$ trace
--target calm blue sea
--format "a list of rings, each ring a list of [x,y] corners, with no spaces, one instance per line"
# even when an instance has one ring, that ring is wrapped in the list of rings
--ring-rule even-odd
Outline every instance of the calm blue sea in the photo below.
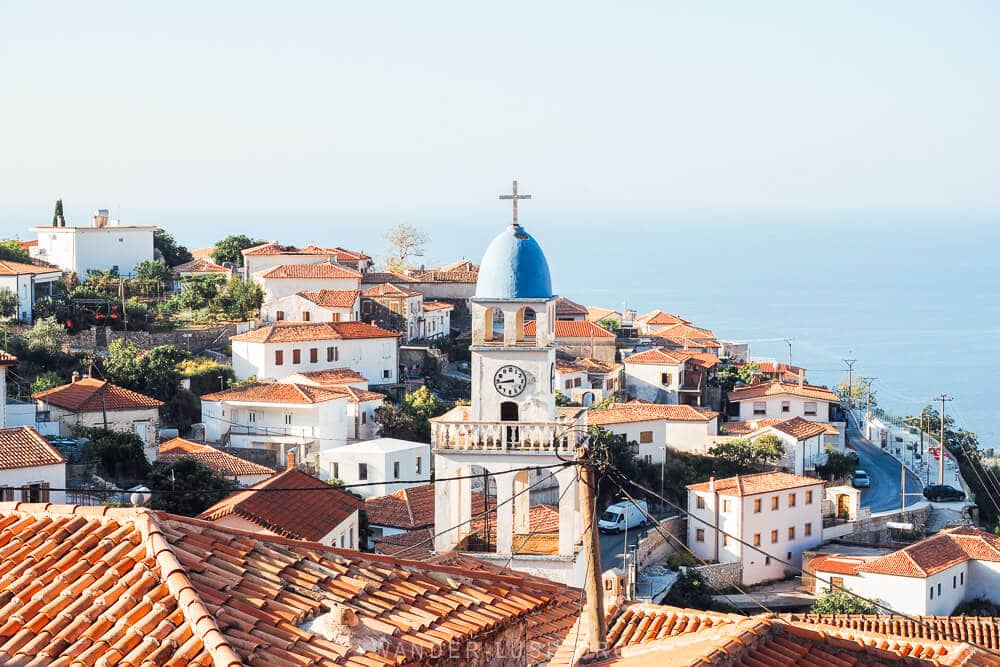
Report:
[[[997,257],[1000,246],[1000,216],[971,213],[928,215],[840,213],[814,214],[712,214],[699,211],[656,215],[632,212],[571,214],[540,207],[522,212],[522,221],[546,251],[557,292],[582,303],[620,309],[625,303],[641,312],[659,307],[714,330],[720,338],[734,340],[792,338],[793,362],[807,366],[812,383],[835,384],[843,375],[843,357],[856,357],[855,374],[875,376],[880,405],[901,414],[915,413],[932,397],[946,391],[956,399],[947,406],[962,426],[977,432],[983,447],[1000,446],[995,394],[1000,368],[1000,280]],[[263,214],[138,212],[145,224],[160,224],[192,249],[234,232],[296,244],[312,242],[362,249],[376,256],[384,251],[384,234],[394,223],[407,222],[425,230],[431,238],[425,262],[432,265],[466,257],[478,262],[486,245],[507,221],[501,209],[484,216],[408,214]],[[27,229],[34,221],[0,212],[0,234],[32,238]],[[752,343],[753,354],[785,359],[788,347],[782,342]]]

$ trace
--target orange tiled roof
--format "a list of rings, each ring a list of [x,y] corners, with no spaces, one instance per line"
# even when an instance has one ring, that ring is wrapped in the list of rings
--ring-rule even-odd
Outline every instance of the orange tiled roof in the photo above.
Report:
[[[104,409],[113,410],[148,409],[161,407],[163,403],[156,399],[124,388],[105,381],[92,378],[84,378],[75,382],[57,387],[34,394],[33,398],[73,412],[87,412],[100,411]]]
[[[65,463],[66,458],[46,440],[33,427],[21,426],[0,429],[0,469],[16,469]]]
[[[992,562],[1000,562],[1000,537],[972,527],[965,526],[946,530],[899,550],[868,562],[858,569],[863,572],[909,577],[925,578],[959,563],[974,560],[982,560]]]
[[[820,572],[854,576],[858,574],[858,570],[866,561],[866,559],[835,554],[833,555],[825,555],[816,557],[809,561],[809,569],[813,572]]]
[[[420,528],[390,535],[385,535],[373,540],[373,547],[376,553],[404,558],[410,560],[426,561],[434,559],[434,533],[433,528]]]
[[[587,306],[587,319],[594,322],[599,322],[607,318],[620,319],[622,317],[621,313],[615,310],[601,307],[591,306]]]
[[[672,405],[632,402],[613,405],[605,409],[596,409],[587,411],[587,422],[589,426],[598,426],[639,422],[660,420],[675,421],[693,421],[706,422],[717,417],[718,413],[708,410],[696,408],[688,405]]]
[[[794,613],[781,615],[782,619],[801,624],[817,624],[891,636],[922,640],[966,642],[994,650],[1000,650],[1000,618],[967,616],[922,616],[839,614],[811,614]]]
[[[615,334],[612,333],[595,323],[587,321],[573,321],[557,320],[555,323],[555,334],[557,339],[562,338],[615,338]],[[536,322],[532,321],[525,324],[524,330],[526,336],[536,336]]]
[[[790,395],[835,403],[839,403],[839,397],[828,388],[806,384],[800,386],[798,383],[787,383],[777,379],[736,388],[729,392],[728,397],[730,401],[741,401],[771,396]]]
[[[199,517],[214,522],[226,516],[235,515],[252,522],[276,534],[295,539],[320,540],[338,526],[354,512],[363,508],[363,502],[351,494],[330,485],[308,474],[293,468],[277,474],[252,486],[248,489],[231,495],[204,511]]]
[[[319,290],[315,291],[305,291],[297,293],[297,295],[321,307],[350,308],[354,306],[358,299],[360,294],[360,290]]]
[[[196,258],[191,261],[176,266],[171,269],[174,273],[230,273],[229,269],[219,265],[209,259],[203,258]]]
[[[365,507],[370,524],[410,530],[434,526],[434,484],[427,484],[402,489],[391,494],[365,499]]]
[[[346,383],[367,382],[367,379],[353,369],[344,367],[345,368],[338,368],[299,372],[296,375],[306,379],[311,383],[319,386],[338,386]]]
[[[748,435],[769,428],[775,428],[801,441],[821,435],[839,435],[839,430],[830,423],[809,421],[799,417],[795,417],[787,419],[768,419],[728,422],[722,424],[727,434],[736,435]]]
[[[441,310],[455,309],[453,305],[449,303],[438,301],[423,301],[422,306],[422,310],[426,312]]]
[[[344,385],[340,385],[332,387],[346,393],[350,402],[355,403],[373,401],[385,401],[386,395],[378,392],[363,390],[355,387]]]
[[[362,277],[362,284],[368,284],[391,283],[413,283],[420,282],[409,276],[403,274],[392,272],[367,272]]]
[[[241,458],[217,449],[209,445],[193,442],[179,437],[159,444],[158,461],[173,461],[183,458],[191,458],[220,474],[227,477],[273,475],[275,471],[267,467]]]
[[[826,483],[822,479],[801,476],[783,472],[765,472],[746,475],[741,475],[715,480],[716,491],[721,494],[730,495],[746,496]],[[710,481],[688,485],[686,489],[703,492],[709,491]]]
[[[242,250],[242,255],[247,256],[302,255],[335,257],[337,261],[355,261],[372,258],[363,253],[352,251],[337,247],[325,248],[312,244],[307,245],[301,248],[291,245],[282,245],[274,242],[270,242]]]
[[[376,326],[360,322],[296,322],[280,321],[231,338],[232,341],[238,341],[260,343],[280,343],[351,339],[396,338],[400,335]]]
[[[270,280],[280,279],[358,279],[362,276],[358,271],[336,264],[326,262],[315,264],[287,264],[274,267],[260,274],[262,278]]]
[[[687,339],[692,341],[711,340],[716,340],[716,335],[711,330],[694,326],[685,322],[670,325],[652,332],[648,335],[655,337],[663,337],[679,339]]]
[[[624,364],[680,365],[684,363],[691,358],[691,354],[686,351],[672,350],[668,350],[664,348],[655,348],[637,353],[624,358]]]
[[[556,315],[581,315],[586,316],[588,313],[588,309],[582,305],[560,296],[556,301]]]
[[[464,271],[473,272],[478,272],[479,266],[468,260],[463,259],[438,267],[436,270],[440,272]]]
[[[61,269],[53,267],[43,267],[32,264],[17,262],[6,260],[0,260],[0,275],[11,276],[30,274],[60,273]]]
[[[513,623],[526,623],[530,639],[543,637],[544,628],[559,617],[575,618],[580,592],[533,577],[494,571],[456,555],[447,563],[410,561],[227,528],[213,523],[142,509],[1,503],[0,520],[5,536],[3,551],[4,576],[0,580],[0,664],[69,666],[78,665],[237,667],[253,665],[284,667],[307,664],[317,667],[428,664],[450,648],[461,652],[466,643],[490,638]],[[312,623],[331,610],[343,610],[358,617],[358,625],[324,624]],[[548,651],[539,654],[542,662],[552,654]]]
[[[638,317],[637,322],[647,325],[658,326],[671,326],[679,324],[688,324],[689,321],[679,316],[657,309]]]
[[[387,282],[369,287],[362,292],[363,296],[371,298],[374,297],[412,297],[419,296],[421,293],[417,291],[408,289],[404,289],[392,283]]]
[[[341,390],[298,383],[278,382],[254,382],[232,387],[226,390],[203,395],[201,400],[210,402],[226,401],[267,402],[289,404],[313,404],[345,398],[345,393]]]

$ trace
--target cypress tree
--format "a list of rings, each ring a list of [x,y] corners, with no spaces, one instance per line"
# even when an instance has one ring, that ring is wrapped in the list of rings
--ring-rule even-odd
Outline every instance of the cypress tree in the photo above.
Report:
[[[60,198],[56,203],[52,225],[53,227],[65,226],[65,223],[63,215],[63,204]]]

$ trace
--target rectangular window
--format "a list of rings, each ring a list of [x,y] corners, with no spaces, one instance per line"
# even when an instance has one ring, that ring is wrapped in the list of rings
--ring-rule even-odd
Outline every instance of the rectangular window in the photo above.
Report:
[[[327,347],[326,356],[328,362],[338,360],[338,350],[335,346]]]
[[[758,498],[753,500],[753,509],[754,513],[760,513],[762,509],[762,503],[761,499]]]
[[[696,529],[696,541],[699,542],[704,542],[704,530],[702,529]]]
[[[728,546],[729,542],[729,535],[724,533],[723,532],[722,541],[722,546],[724,547]]]
[[[817,413],[817,402],[804,402],[804,414],[807,416],[815,416]]]
[[[774,510],[778,510],[779,506],[780,500],[778,496],[773,496],[771,499],[771,509]]]
[[[399,313],[399,304],[395,302],[391,302],[390,305],[390,310],[394,313]]]
[[[964,585],[964,572],[963,572],[961,573],[960,574],[960,585]]]
[[[314,364],[318,362],[318,348],[310,348],[310,353],[309,355],[310,359],[310,363]]]
[[[566,389],[571,389],[573,384],[571,379],[567,379],[564,384]]]
[[[311,312],[309,311],[303,311],[302,314],[302,321],[307,322],[309,322],[311,317]]]
[[[930,588],[930,600],[933,600],[934,598],[934,589],[933,584]]]
[[[361,421],[362,425],[366,424],[367,420],[367,412],[363,411],[361,411]]]
[[[358,480],[368,480],[368,468],[367,463],[358,463]]]
[[[248,414],[248,422],[251,423],[255,423],[257,415],[254,411],[249,411]]]
[[[641,431],[640,434],[640,443],[644,444],[653,443],[653,431]]]
[[[812,504],[813,500],[813,491],[808,489],[805,493],[805,500],[806,504]]]
[[[673,384],[672,379],[672,373],[661,373],[661,384],[665,386],[669,386],[669,385]]]
[[[702,496],[697,496],[696,499],[696,505],[697,509],[704,509],[705,507],[705,498]]]
[[[367,315],[370,315],[372,311],[372,302],[367,300],[362,302],[362,312]]]
[[[790,401],[782,401],[781,406],[781,412],[784,413],[789,413],[791,410],[791,406]]]
[[[393,463],[393,471],[394,479],[399,479],[400,475],[400,464],[398,461]]]
[[[279,366],[283,364],[283,360],[284,358],[282,350],[275,350],[275,365]]]
[[[574,387],[581,387],[582,385],[582,379],[577,377],[574,381]]]
[[[722,511],[727,513],[730,512],[731,508],[730,500],[726,499],[724,499],[722,503]]]
[[[756,546],[760,546],[761,542],[761,537],[760,533],[755,533],[753,536],[753,545]]]
[[[280,321],[284,320],[285,316],[285,315],[284,311],[278,310],[275,315],[275,320]]]
[[[348,534],[348,543],[349,541],[348,548],[350,549],[354,549],[354,534],[353,530],[350,530]]]
[[[345,537],[342,533],[339,537],[339,546],[342,550],[345,546]]]
[[[812,534],[812,526],[811,522],[807,522],[804,526],[804,535],[809,538]]]
[[[339,472],[339,463],[334,461],[331,465],[331,474],[332,478],[336,479],[340,479]]]
[[[301,364],[301,349],[294,349],[292,352],[292,364]]]
[[[778,541],[778,530],[772,530],[771,533],[771,543],[775,545]]]
[[[788,507],[792,508],[796,506],[796,502],[797,498],[795,493],[792,493],[788,494]]]
[[[340,313],[334,312],[331,317],[331,321],[336,323],[341,321],[341,317]]]
[[[760,401],[754,401],[753,404],[753,415],[766,415],[767,410],[766,407],[766,402]]]
[[[416,474],[421,474],[422,472],[422,457],[418,456],[417,458],[416,456]]]
[[[644,454],[643,459],[644,463],[652,465],[652,456],[649,454]]]
[[[790,526],[787,530],[788,538],[790,541],[795,539],[795,535],[796,531],[794,526]]]
[[[765,556],[765,563],[764,561],[765,566],[770,565],[771,561],[771,560],[770,556]]]
[[[292,423],[292,414],[288,413],[284,415],[284,421],[285,425],[291,425]]]
[[[957,581],[957,576],[953,576],[953,589],[956,589],[958,584]]]
[[[383,371],[383,379],[391,379],[391,370],[387,369]]]
[[[7,502],[14,501],[15,488],[11,487],[2,487],[0,490],[0,500]]]
[[[941,583],[937,584],[937,593],[940,597],[941,594]]]

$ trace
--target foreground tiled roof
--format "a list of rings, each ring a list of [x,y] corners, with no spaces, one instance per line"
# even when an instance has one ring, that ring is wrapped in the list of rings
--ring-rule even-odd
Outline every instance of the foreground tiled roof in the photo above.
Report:
[[[336,264],[323,262],[318,264],[287,264],[277,266],[260,274],[262,278],[270,280],[279,279],[360,279],[361,275],[358,271]]]
[[[363,508],[363,502],[354,496],[292,467],[246,489],[233,494],[204,511],[198,518],[215,521],[230,515],[236,515],[260,526],[275,534],[295,539],[320,540],[337,527],[355,511]]]
[[[349,339],[390,338],[397,338],[398,334],[373,325],[360,322],[295,322],[281,321],[232,337],[232,341],[263,343],[278,343]]]
[[[249,461],[222,451],[208,445],[194,442],[179,437],[159,444],[158,460],[166,462],[174,461],[183,458],[190,458],[226,477],[253,476],[269,476],[275,474],[274,470],[265,466]]]
[[[58,407],[75,412],[88,412],[105,410],[122,410],[159,408],[164,404],[156,399],[101,380],[90,378],[84,378],[75,382],[33,394],[34,398]]]
[[[719,494],[744,496],[796,488],[825,483],[824,480],[781,472],[766,472],[746,475],[741,475],[715,480],[715,489]],[[710,490],[710,481],[688,485],[686,489],[705,492]]]
[[[615,339],[615,335],[597,324],[593,322],[585,321],[577,321],[557,320],[555,323],[555,334],[556,338],[605,338]],[[524,328],[526,336],[536,336],[536,322],[533,321],[526,324]]]
[[[17,262],[6,260],[0,260],[0,275],[7,276],[13,276],[29,274],[36,275],[56,272],[57,274],[61,269],[53,267],[43,267],[32,264]]]
[[[191,261],[176,266],[171,269],[174,273],[230,273],[229,269],[225,268],[206,258],[196,258]]]
[[[306,667],[428,664],[451,647],[461,655],[467,643],[486,638],[515,622],[527,624],[530,639],[545,637],[544,631],[555,619],[575,618],[577,591],[533,577],[498,573],[456,556],[451,564],[409,561],[225,528],[208,522],[146,510],[1,503],[3,575],[0,579],[0,664],[62,667],[100,665],[127,667],[210,667]],[[338,624],[341,609],[359,620],[354,627]],[[333,609],[332,623],[311,623]],[[552,653],[544,650],[535,661],[545,661]]]
[[[995,651],[1000,650],[1000,617],[950,616],[924,616],[837,614],[808,614],[794,613],[780,615],[783,619],[802,624],[818,624],[912,639],[938,641],[968,642]]]
[[[767,419],[731,422],[726,422],[723,426],[727,434],[736,435],[749,435],[768,428],[773,428],[783,432],[801,441],[821,435],[839,435],[839,430],[830,423],[809,421],[799,416],[787,419]]]
[[[22,426],[20,427],[0,428],[0,469],[17,469],[66,463],[66,458],[32,427]]]
[[[806,384],[789,383],[777,379],[736,388],[727,393],[730,401],[741,401],[771,396],[789,395],[835,403],[839,403],[839,397],[829,389],[825,387]]]
[[[912,577],[925,578],[959,563],[974,560],[979,560],[1000,563],[1000,536],[967,526],[944,530],[940,533],[899,550],[868,562],[858,569],[863,572]]]
[[[381,554],[395,556],[406,559],[426,561],[434,558],[434,528],[421,528],[378,538],[373,541],[374,552]]]
[[[328,307],[351,308],[358,301],[360,290],[319,290],[317,291],[305,291],[297,293],[299,296],[321,307]]]
[[[288,404],[313,404],[345,398],[345,392],[335,389],[298,383],[280,382],[252,382],[202,396],[202,401],[231,401],[266,402]]]
[[[621,404],[615,404],[606,409],[594,409],[587,412],[588,425],[595,426],[629,423],[658,420],[677,421],[693,421],[706,422],[718,416],[716,412],[687,405],[670,405],[633,402]]]

